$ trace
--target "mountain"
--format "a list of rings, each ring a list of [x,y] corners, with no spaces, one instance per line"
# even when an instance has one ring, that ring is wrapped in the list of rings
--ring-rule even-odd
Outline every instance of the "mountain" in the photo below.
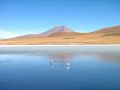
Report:
[[[112,36],[120,36],[120,25],[118,26],[109,27],[98,30],[92,33],[97,34],[101,34],[101,37]]]
[[[109,27],[107,27],[96,31],[93,33],[116,33],[120,32],[120,25],[117,26]]]
[[[49,36],[55,33],[66,33],[73,32],[73,30],[64,26],[59,26],[55,27],[51,29],[46,32],[39,34],[42,36]]]
[[[75,32],[72,30],[64,26],[58,26],[54,28],[49,30],[46,32],[39,34],[31,34],[17,37],[9,39],[4,40],[0,40],[0,45],[6,45],[4,44],[11,45],[39,45],[44,44],[42,45],[47,44],[120,44],[120,26],[107,27],[93,32],[87,33],[81,33]]]
[[[66,33],[73,33],[75,32],[71,29],[64,26],[59,26],[55,27],[45,32],[38,34],[31,34],[20,36],[13,38],[11,39],[17,39],[30,38],[39,38],[43,37],[54,36],[54,34],[58,34],[59,32],[59,35],[64,33],[68,34]]]

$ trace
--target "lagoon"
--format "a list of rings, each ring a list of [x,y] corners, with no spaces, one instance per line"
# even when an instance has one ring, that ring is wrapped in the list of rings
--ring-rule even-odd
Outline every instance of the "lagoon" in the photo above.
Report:
[[[17,46],[13,45],[14,46],[0,46],[0,90],[120,90],[120,45],[50,45],[42,46],[36,45],[32,46],[20,46],[22,45]]]

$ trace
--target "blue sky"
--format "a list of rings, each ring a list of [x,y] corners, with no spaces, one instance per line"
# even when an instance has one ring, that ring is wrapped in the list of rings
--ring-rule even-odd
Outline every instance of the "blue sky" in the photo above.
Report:
[[[102,28],[111,26],[120,25],[120,0],[0,0],[0,38],[16,36],[17,35],[19,35],[31,33],[40,33],[48,30],[56,26],[63,25],[69,27],[75,31],[84,32],[89,32],[97,30]]]

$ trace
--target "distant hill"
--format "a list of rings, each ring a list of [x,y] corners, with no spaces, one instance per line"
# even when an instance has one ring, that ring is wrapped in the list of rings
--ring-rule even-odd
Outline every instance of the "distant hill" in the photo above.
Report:
[[[101,36],[105,37],[108,36],[120,36],[120,26],[116,26],[112,27],[109,27],[98,30],[92,33],[97,34],[103,34]]]
[[[56,27],[51,29],[46,32],[38,34],[30,34],[26,35],[13,38],[10,39],[0,40],[0,45],[6,45],[4,44],[9,45],[33,45],[50,44],[120,44],[120,26],[116,26],[104,28],[93,32],[87,33],[83,33],[75,32],[71,29],[64,26],[58,26]]]

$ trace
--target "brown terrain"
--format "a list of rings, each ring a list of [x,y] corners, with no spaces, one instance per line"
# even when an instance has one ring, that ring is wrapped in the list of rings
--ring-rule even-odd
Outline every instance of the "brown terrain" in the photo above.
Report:
[[[30,34],[22,36],[16,37],[13,38],[0,40],[0,45],[36,45],[53,44],[57,45],[55,44],[68,44],[66,45],[71,44],[120,44],[120,26],[117,26],[104,28],[100,30],[94,31],[96,32],[84,33],[74,32],[74,31],[64,26],[59,26],[54,28],[50,30],[49,30],[46,32],[39,34]]]

